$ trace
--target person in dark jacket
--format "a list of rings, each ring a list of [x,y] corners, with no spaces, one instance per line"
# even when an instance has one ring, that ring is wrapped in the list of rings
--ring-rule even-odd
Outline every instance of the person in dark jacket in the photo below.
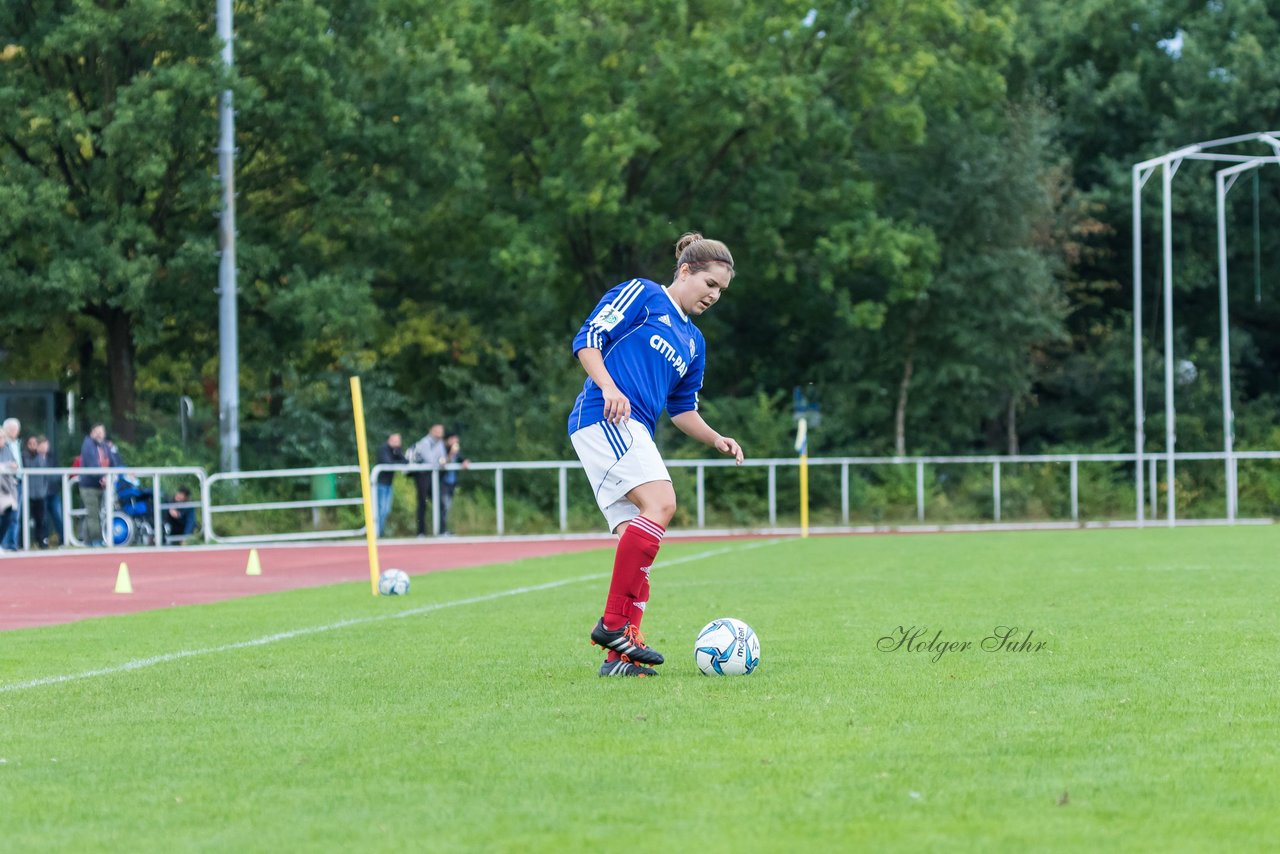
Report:
[[[63,526],[63,480],[61,476],[45,475],[47,516],[46,535],[56,533],[59,543],[65,544],[67,539]],[[52,449],[48,437],[38,436],[37,452],[44,461],[43,466],[47,468],[59,468],[57,456]]]
[[[51,467],[48,458],[48,439],[43,436],[31,436],[27,442],[24,464],[28,471],[29,509],[32,528],[32,542],[38,547],[43,549],[48,548],[48,495],[56,485],[56,479],[52,476],[37,474],[36,470]]]
[[[102,501],[105,478],[103,474],[84,474],[79,476],[79,489],[86,513],[85,543],[90,546],[100,546],[104,544],[101,521]],[[82,444],[80,458],[82,468],[106,468],[112,466],[110,451],[106,441],[106,433],[104,424],[96,423],[91,427]]]
[[[458,468],[447,468],[441,475],[440,494],[440,529],[442,535],[451,535],[448,526],[448,519],[458,481]],[[446,466],[460,465],[464,469],[469,468],[470,460],[463,455],[460,448],[460,438],[457,433],[449,433],[445,438],[446,455],[444,461]]]
[[[377,536],[381,538],[384,534],[386,521],[391,510],[394,496],[393,485],[395,474],[394,470],[385,470],[379,473],[376,488],[376,508]],[[387,441],[379,449],[377,456],[377,463],[383,465],[403,465],[408,462],[402,450],[402,438],[400,433],[389,434]]]
[[[196,526],[195,507],[167,506],[162,513],[162,524],[165,544],[174,543],[182,543],[189,539],[194,532]],[[191,502],[191,490],[185,486],[179,486],[175,491],[169,504],[186,504]]]

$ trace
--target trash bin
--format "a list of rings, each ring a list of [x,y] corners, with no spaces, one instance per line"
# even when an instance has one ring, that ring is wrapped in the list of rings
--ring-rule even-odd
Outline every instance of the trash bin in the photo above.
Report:
[[[313,475],[311,479],[311,501],[332,500],[337,497],[337,474],[327,474]],[[321,507],[312,507],[312,513],[313,527],[319,528],[321,522]]]

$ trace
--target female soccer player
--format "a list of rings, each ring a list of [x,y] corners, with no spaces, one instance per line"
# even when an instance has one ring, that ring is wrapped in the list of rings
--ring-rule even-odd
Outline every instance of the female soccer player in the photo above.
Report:
[[[662,655],[645,644],[639,628],[649,596],[649,572],[677,503],[670,476],[652,437],[658,417],[665,408],[674,424],[683,432],[742,463],[744,453],[736,441],[713,430],[696,410],[705,366],[705,338],[691,321],[717,302],[734,276],[734,261],[725,244],[688,232],[676,243],[676,277],[668,288],[643,278],[632,279],[609,290],[575,337],[572,350],[589,375],[569,417],[569,434],[611,530],[620,535],[603,616],[591,633],[591,641],[609,651],[600,676],[657,676],[650,666],[663,663]]]

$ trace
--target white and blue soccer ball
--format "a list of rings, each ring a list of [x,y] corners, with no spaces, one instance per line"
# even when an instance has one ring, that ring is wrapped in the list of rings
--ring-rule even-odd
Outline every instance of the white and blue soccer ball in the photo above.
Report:
[[[712,621],[699,632],[695,644],[695,660],[700,670],[707,675],[749,675],[760,663],[760,641],[752,628],[743,621],[732,618],[721,618]]]
[[[393,595],[405,595],[409,592],[410,584],[410,578],[404,571],[397,569],[387,569],[381,573],[378,585],[379,593],[384,596]]]

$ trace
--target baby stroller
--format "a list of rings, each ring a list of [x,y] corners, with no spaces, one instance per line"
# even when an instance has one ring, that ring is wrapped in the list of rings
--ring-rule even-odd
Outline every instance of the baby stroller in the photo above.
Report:
[[[155,543],[155,534],[153,520],[153,496],[150,492],[142,490],[140,479],[127,474],[118,476],[115,483],[116,499],[116,511],[112,521],[112,541],[115,546],[148,545]]]

